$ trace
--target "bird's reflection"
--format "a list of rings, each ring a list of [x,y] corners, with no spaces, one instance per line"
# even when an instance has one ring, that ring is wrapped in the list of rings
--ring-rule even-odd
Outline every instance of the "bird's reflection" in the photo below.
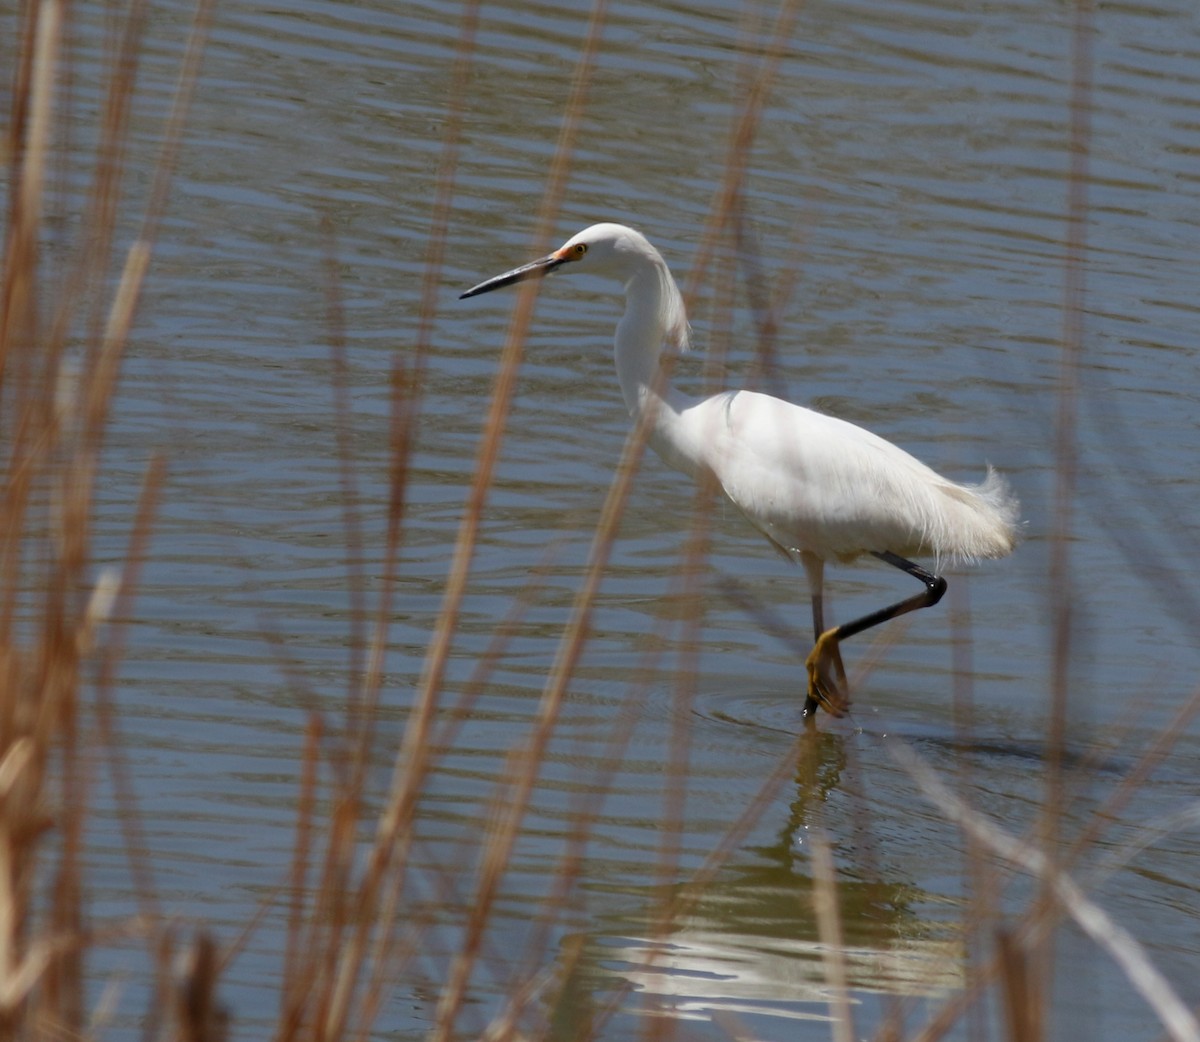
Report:
[[[956,936],[930,937],[929,925],[914,912],[923,895],[910,880],[883,877],[869,844],[862,843],[859,823],[825,821],[834,796],[847,796],[845,778],[853,776],[852,735],[810,731],[797,737],[794,786],[771,843],[744,847],[719,873],[700,882],[663,890],[646,886],[639,902],[603,913],[582,943],[574,1001],[607,987],[633,991],[620,1004],[629,1011],[705,1020],[724,1012],[763,1017],[776,1024],[826,1017],[829,997],[821,938],[814,909],[810,849],[814,829],[829,836],[839,865],[836,891],[845,944],[841,955],[855,996],[939,994],[962,986],[962,945]],[[771,1037],[769,1028],[758,1026],[759,1037]]]

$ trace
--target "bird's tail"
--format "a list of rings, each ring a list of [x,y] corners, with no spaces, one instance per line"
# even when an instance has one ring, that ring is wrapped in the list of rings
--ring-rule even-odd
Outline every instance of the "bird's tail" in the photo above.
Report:
[[[977,485],[960,485],[949,483],[941,489],[947,497],[959,504],[954,525],[955,538],[948,543],[948,552],[940,552],[938,556],[967,561],[984,558],[998,558],[1010,554],[1017,544],[1019,529],[1018,521],[1020,506],[1006,479],[989,464],[984,481]]]

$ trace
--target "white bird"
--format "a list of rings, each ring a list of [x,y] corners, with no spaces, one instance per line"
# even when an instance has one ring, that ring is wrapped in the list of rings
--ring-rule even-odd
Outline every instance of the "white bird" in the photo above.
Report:
[[[1014,549],[1018,503],[1001,476],[990,468],[980,485],[960,485],[946,479],[897,446],[856,425],[762,393],[739,389],[699,399],[681,393],[659,375],[664,346],[686,348],[690,332],[682,296],[661,254],[641,233],[619,224],[603,223],[584,229],[550,255],[483,282],[460,296],[470,297],[558,270],[587,272],[616,279],[625,287],[626,309],[615,334],[615,366],[625,402],[635,422],[646,417],[649,444],[670,465],[698,479],[707,477],[774,547],[803,566],[810,584],[815,645],[806,660],[807,696],[803,715],[810,720],[819,705],[840,716],[848,703],[839,643],[896,616],[938,603],[947,581],[907,560],[920,554],[961,561],[1002,557]],[[867,553],[905,571],[924,583],[923,592],[845,624],[825,628],[822,598],[824,566],[829,561],[849,562]]]

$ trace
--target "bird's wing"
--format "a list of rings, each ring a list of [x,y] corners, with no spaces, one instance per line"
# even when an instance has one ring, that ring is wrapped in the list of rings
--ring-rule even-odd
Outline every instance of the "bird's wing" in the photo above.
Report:
[[[991,553],[976,547],[980,539],[972,527],[995,526],[996,520],[976,518],[983,504],[974,489],[948,481],[904,450],[858,426],[764,394],[742,391],[719,395],[696,404],[687,420],[703,465],[714,474],[726,496],[774,542],[790,550],[808,551],[824,559],[850,559],[875,549],[916,556],[926,553],[969,556]]]

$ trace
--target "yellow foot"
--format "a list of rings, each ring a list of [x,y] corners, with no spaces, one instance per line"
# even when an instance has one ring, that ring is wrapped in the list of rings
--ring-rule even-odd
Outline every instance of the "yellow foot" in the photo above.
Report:
[[[849,698],[844,667],[841,659],[836,627],[821,633],[806,661],[808,687],[805,714],[810,719],[818,704],[834,717],[843,717],[849,705]]]

